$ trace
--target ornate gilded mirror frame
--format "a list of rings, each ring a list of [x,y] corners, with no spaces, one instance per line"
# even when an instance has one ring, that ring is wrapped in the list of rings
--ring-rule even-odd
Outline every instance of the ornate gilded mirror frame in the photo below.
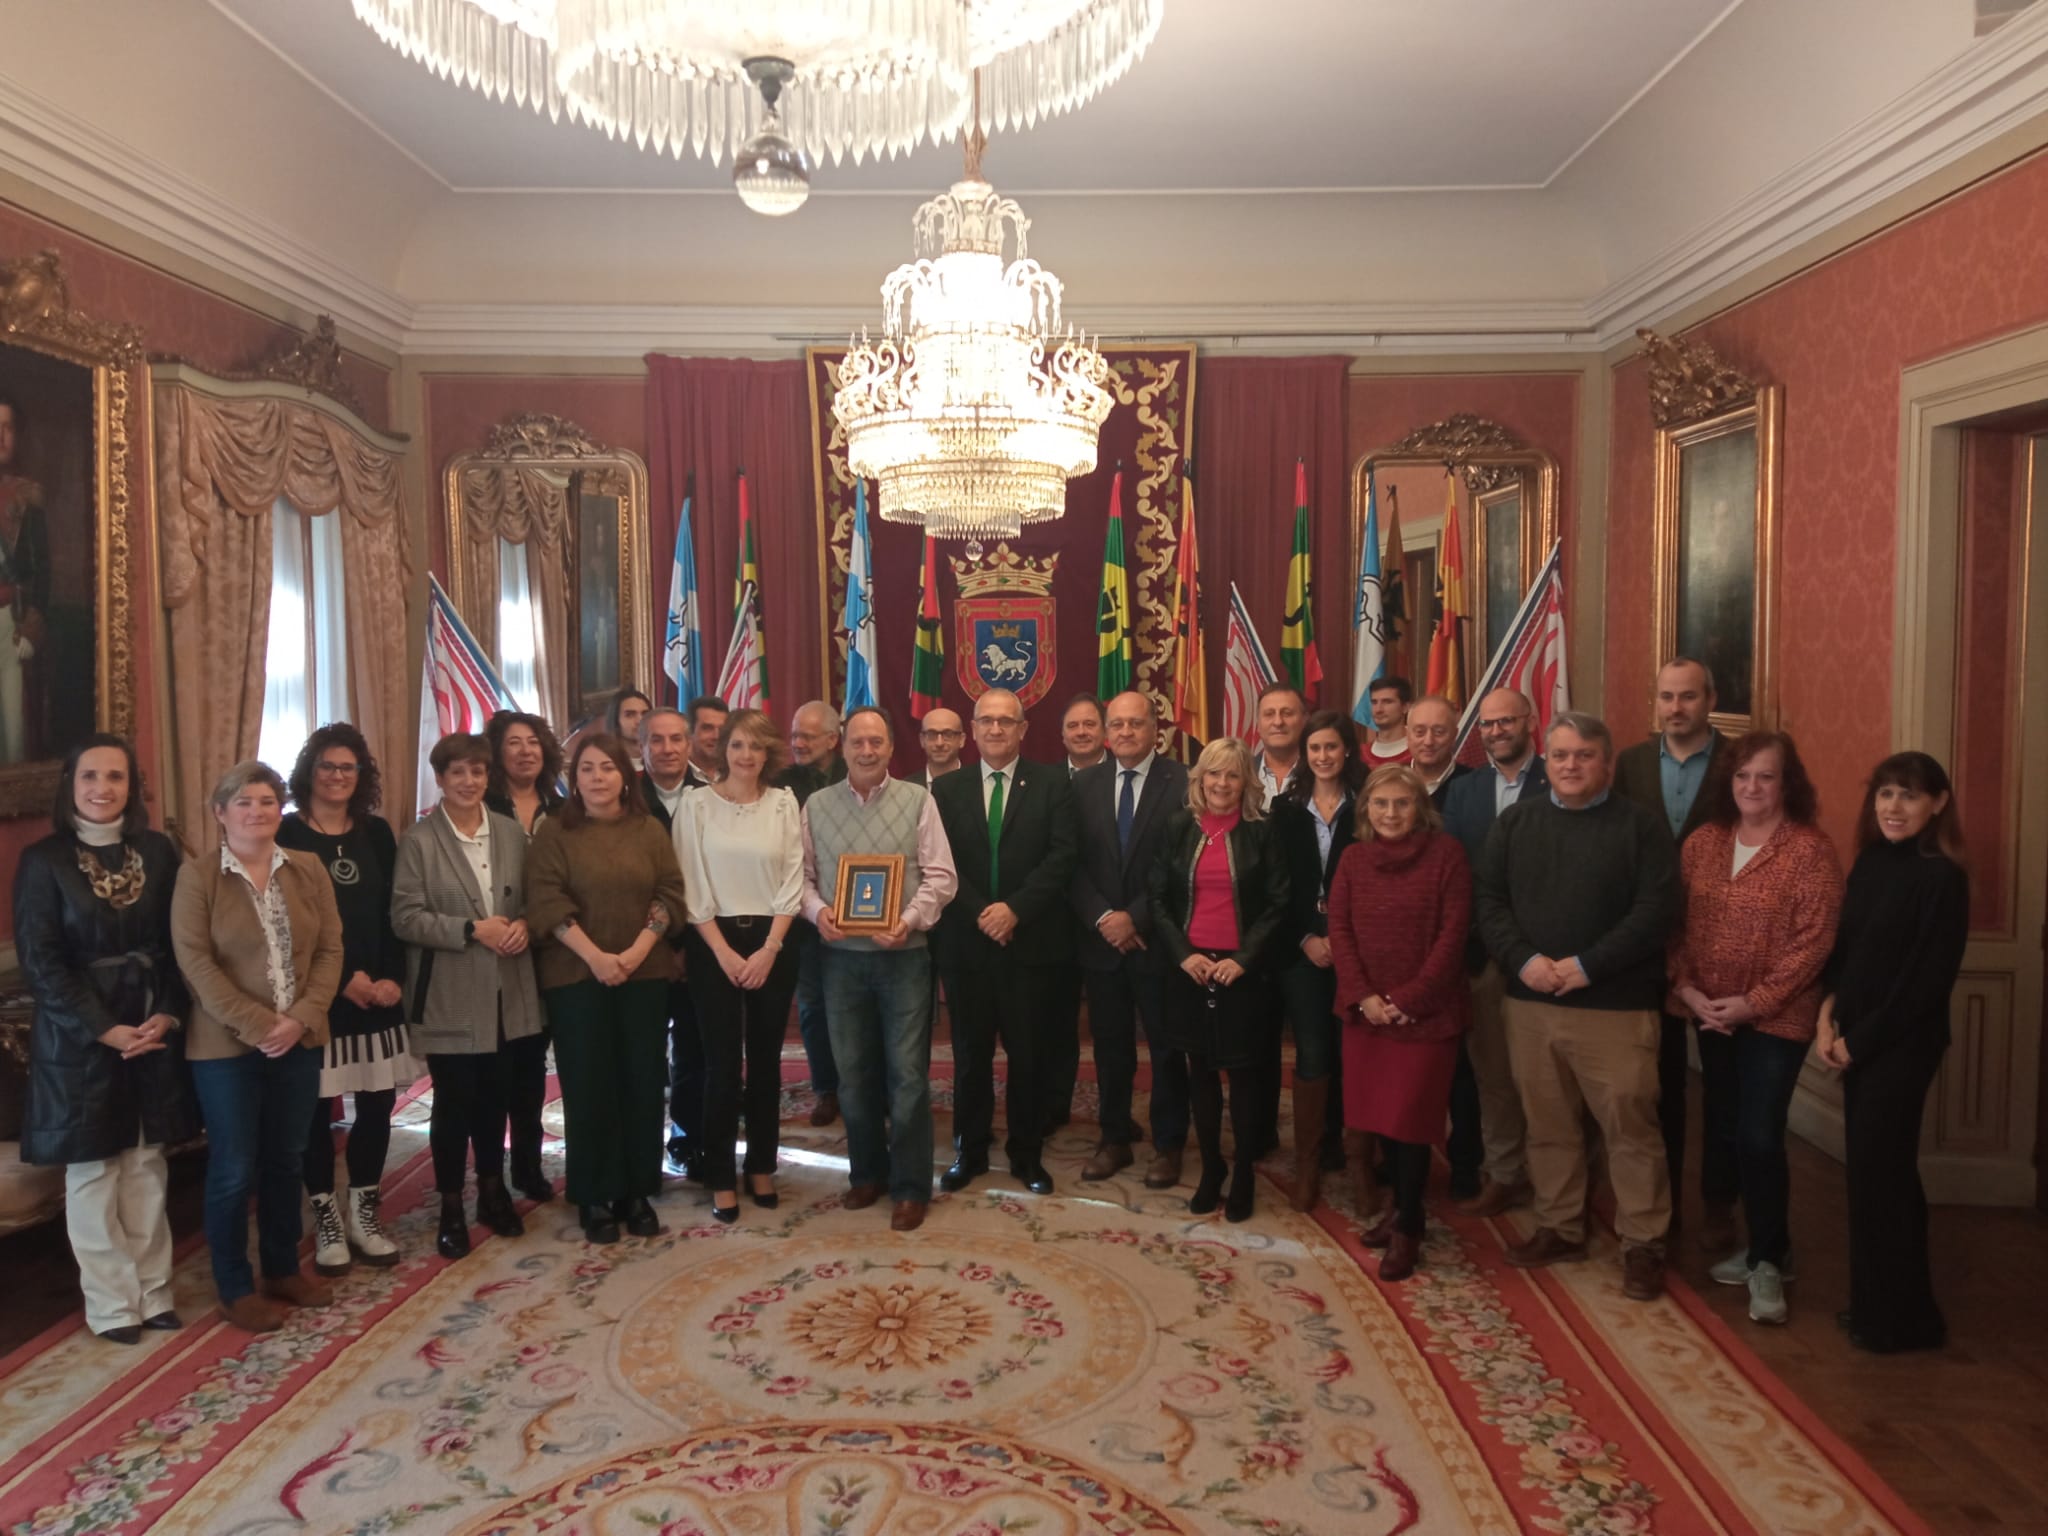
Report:
[[[1512,537],[1515,602],[1535,579],[1558,533],[1559,473],[1556,460],[1497,422],[1467,412],[1410,431],[1398,442],[1366,454],[1354,464],[1351,489],[1351,573],[1358,571],[1370,478],[1376,471],[1403,467],[1444,469],[1462,479],[1473,508],[1472,538],[1465,547],[1466,585],[1472,628],[1467,654],[1476,676],[1489,660],[1488,577],[1502,574],[1488,564],[1511,559],[1505,552]]]
[[[602,710],[626,687],[651,693],[653,642],[647,541],[649,492],[646,465],[636,453],[596,443],[581,427],[558,416],[529,413],[513,416],[492,429],[483,449],[458,455],[447,464],[443,497],[448,519],[450,597],[480,639],[496,632],[495,613],[481,614],[479,605],[496,597],[495,581],[486,593],[466,557],[467,546],[498,527],[509,506],[515,523],[531,518],[550,525],[545,536],[560,546],[566,584],[565,687],[553,690],[569,714],[553,722],[561,733]],[[585,614],[584,598],[592,593],[606,603],[616,592],[616,614]]]
[[[1647,329],[1637,331],[1650,353],[1649,386],[1655,434],[1653,629],[1656,665],[1677,654],[1696,656],[1714,672],[1719,705],[1710,718],[1717,729],[1735,735],[1776,721],[1776,643],[1782,392],[1729,366],[1702,341],[1666,339]]]
[[[0,744],[0,816],[45,815],[53,800],[63,753],[92,728],[133,736],[135,696],[131,609],[129,457],[134,423],[130,375],[143,356],[141,332],[133,325],[95,321],[72,306],[60,254],[49,251],[0,265],[0,396],[10,408],[10,425],[0,438],[0,551],[9,567],[0,576],[12,632],[31,652],[0,657],[0,667],[16,669],[11,687],[0,686],[0,713],[16,717]],[[66,692],[75,693],[89,653],[93,679],[91,719],[63,722],[54,710]]]

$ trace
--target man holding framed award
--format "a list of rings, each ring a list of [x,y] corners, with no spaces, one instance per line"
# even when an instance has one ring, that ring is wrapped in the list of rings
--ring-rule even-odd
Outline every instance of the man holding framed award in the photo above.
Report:
[[[850,1188],[845,1204],[852,1210],[873,1205],[886,1189],[893,1201],[891,1227],[905,1232],[921,1226],[931,1197],[934,1137],[930,1093],[931,969],[926,952],[927,936],[958,886],[950,848],[932,799],[922,786],[888,777],[894,730],[885,710],[862,706],[850,711],[842,725],[847,778],[814,791],[803,811],[804,885],[802,912],[818,928],[825,1014],[840,1077],[839,1102],[848,1133]]]

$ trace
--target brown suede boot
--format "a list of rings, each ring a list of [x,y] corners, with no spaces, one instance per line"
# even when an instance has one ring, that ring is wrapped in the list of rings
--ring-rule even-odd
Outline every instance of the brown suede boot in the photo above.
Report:
[[[1347,1130],[1345,1134],[1347,1158],[1357,1158],[1356,1189],[1360,1220],[1369,1227],[1375,1224],[1388,1197],[1376,1177],[1374,1166],[1377,1149],[1374,1138],[1364,1133]]]
[[[1321,1176],[1320,1157],[1330,1084],[1327,1078],[1305,1082],[1298,1077],[1294,1080],[1292,1100],[1293,1120],[1294,1174],[1289,1200],[1295,1210],[1305,1212],[1312,1210],[1318,1202]]]

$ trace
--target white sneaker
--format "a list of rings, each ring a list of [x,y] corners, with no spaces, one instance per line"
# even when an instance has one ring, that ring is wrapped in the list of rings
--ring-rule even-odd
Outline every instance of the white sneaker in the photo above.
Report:
[[[398,1263],[399,1249],[385,1233],[379,1220],[380,1188],[350,1189],[347,1219],[348,1241],[362,1261],[374,1267],[387,1267]]]
[[[1749,1284],[1753,1271],[1747,1260],[1747,1249],[1743,1248],[1710,1267],[1709,1276],[1716,1283],[1729,1286],[1745,1286]],[[1776,1271],[1780,1284],[1790,1283],[1797,1279],[1789,1248],[1782,1266],[1772,1266]]]
[[[1789,1319],[1782,1275],[1777,1266],[1765,1262],[1757,1265],[1748,1275],[1749,1316],[1752,1321],[1767,1324],[1783,1324]]]
[[[311,1195],[315,1229],[315,1246],[314,1267],[319,1275],[336,1276],[348,1273],[351,1267],[351,1256],[340,1213],[332,1193]]]

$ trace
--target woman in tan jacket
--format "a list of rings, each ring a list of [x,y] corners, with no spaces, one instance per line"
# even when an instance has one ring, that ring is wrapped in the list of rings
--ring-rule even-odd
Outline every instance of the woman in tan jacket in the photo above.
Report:
[[[317,855],[285,851],[275,842],[285,797],[282,778],[260,762],[242,762],[227,772],[213,791],[212,805],[224,837],[221,849],[187,862],[179,872],[172,908],[172,943],[193,1002],[186,1047],[209,1139],[205,1226],[220,1305],[228,1320],[255,1333],[274,1330],[284,1321],[279,1305],[325,1306],[333,1295],[327,1284],[299,1272],[302,1160],[328,1034],[327,1011],[340,979],[343,934],[331,882]],[[257,1193],[261,1295],[247,1257],[248,1198]]]

